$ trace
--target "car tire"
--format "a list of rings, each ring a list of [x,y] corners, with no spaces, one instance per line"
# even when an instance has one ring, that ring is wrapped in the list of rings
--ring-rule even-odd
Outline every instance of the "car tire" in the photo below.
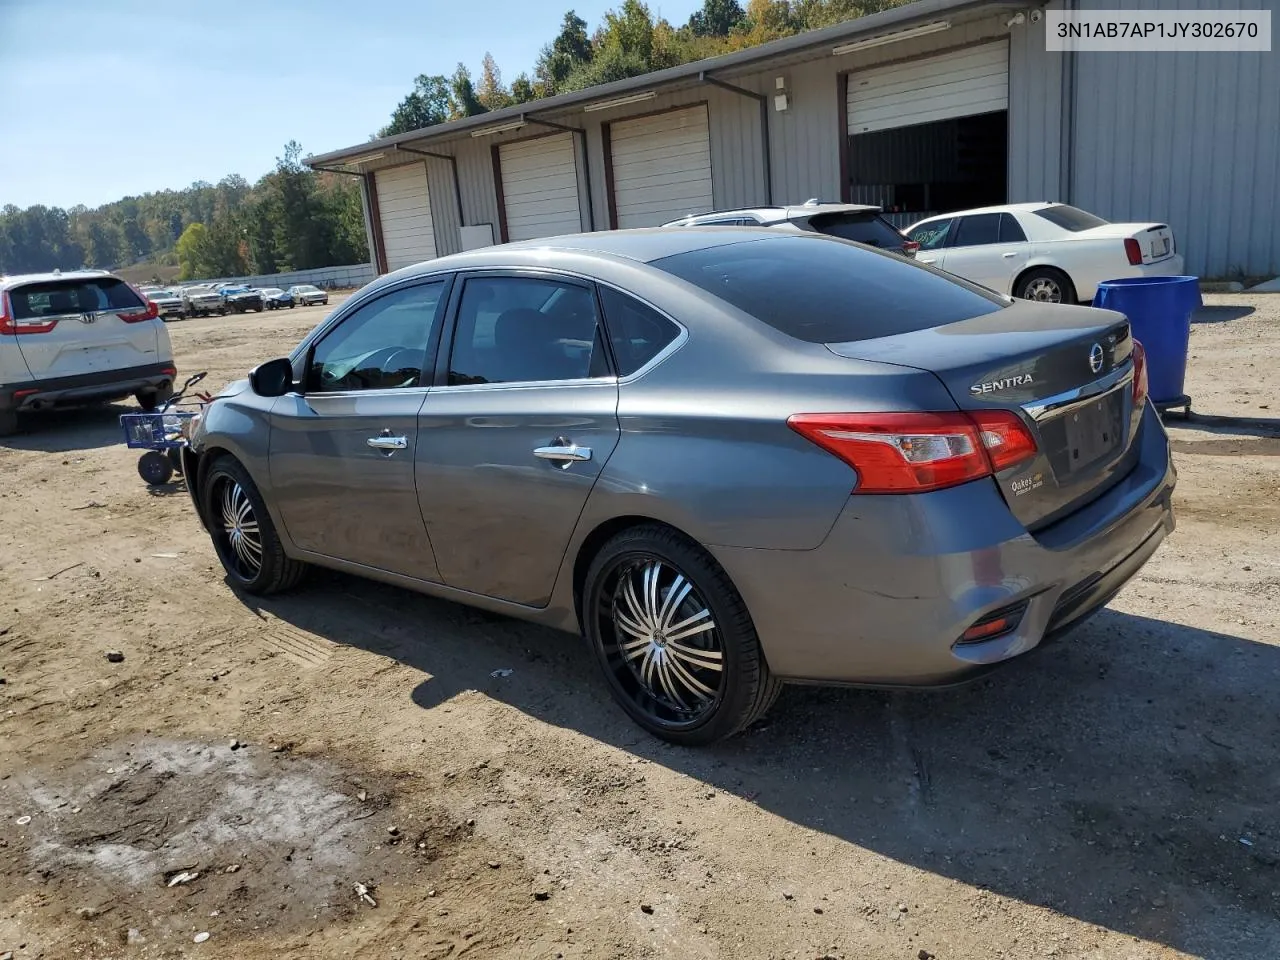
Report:
[[[144,412],[154,412],[164,403],[168,401],[173,395],[172,387],[167,387],[159,390],[144,390],[135,394],[135,400]]]
[[[287,556],[262,497],[244,466],[232,457],[223,455],[211,464],[201,481],[200,496],[215,550],[229,578],[235,586],[250,594],[265,595],[282,592],[297,586],[307,570],[307,565]]]
[[[18,429],[18,415],[16,410],[4,410],[0,412],[0,437],[10,436],[16,433]]]
[[[747,607],[726,573],[704,549],[677,532],[662,525],[646,524],[623,531],[607,542],[590,563],[581,597],[581,623],[614,699],[636,723],[659,738],[684,746],[704,746],[739,733],[764,715],[780,693],[781,682],[771,675]]]
[[[1075,288],[1067,274],[1060,270],[1050,267],[1038,267],[1025,272],[1018,280],[1014,290],[1014,297],[1042,302],[1076,304]]]

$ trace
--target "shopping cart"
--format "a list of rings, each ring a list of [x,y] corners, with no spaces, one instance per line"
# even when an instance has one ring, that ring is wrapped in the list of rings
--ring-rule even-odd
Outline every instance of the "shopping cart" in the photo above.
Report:
[[[189,378],[179,391],[154,412],[122,414],[119,419],[127,448],[148,450],[140,457],[137,470],[141,478],[150,486],[160,486],[168,482],[176,472],[181,472],[181,448],[187,444],[191,422],[199,415],[199,410],[183,410],[175,409],[184,399],[188,390],[206,377],[207,372],[200,372]],[[202,406],[211,399],[209,394],[197,393],[197,402]]]

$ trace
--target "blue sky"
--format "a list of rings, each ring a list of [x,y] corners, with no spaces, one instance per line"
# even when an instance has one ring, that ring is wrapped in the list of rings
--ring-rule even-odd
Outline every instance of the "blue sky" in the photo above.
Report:
[[[554,37],[565,10],[571,7],[593,28],[621,0],[559,0],[554,4],[510,0],[222,0],[218,3],[166,0],[0,0],[0,205],[94,206],[122,197],[240,173],[252,182],[272,167],[286,140],[297,139],[306,153],[319,153],[361,142],[383,125],[418,73],[450,73],[461,59],[477,77],[484,52],[492,52],[507,82],[532,66],[542,45]],[[679,25],[701,4],[700,0],[650,0],[651,11]]]

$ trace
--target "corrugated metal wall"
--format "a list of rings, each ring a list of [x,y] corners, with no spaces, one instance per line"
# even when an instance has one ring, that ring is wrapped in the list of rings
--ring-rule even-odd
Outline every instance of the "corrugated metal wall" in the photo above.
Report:
[[[661,94],[647,101],[625,105],[606,111],[579,114],[562,122],[586,126],[597,229],[608,229],[608,201],[605,179],[605,163],[601,125],[669,108],[706,102],[708,109],[714,204],[718,208],[758,205],[764,202],[765,195],[758,101],[709,85],[702,84],[674,92]]]
[[[1072,163],[1071,202],[1113,220],[1156,220],[1170,223],[1189,273],[1208,277],[1276,275],[1280,268],[1280,54],[1274,51],[1242,53],[1201,52],[1177,53],[1079,54],[1076,82],[1075,142]],[[1173,2],[1167,0],[1088,0],[1089,9],[1270,9],[1268,0]]]
[[[839,74],[1006,37],[1010,33],[1004,23],[1007,13],[955,24],[951,29],[926,36],[870,48],[839,57],[817,54],[818,59],[765,71],[733,81],[773,96],[775,77],[784,77],[791,100],[786,112],[771,111],[770,122],[775,203],[797,203],[813,197],[839,200],[844,173],[840,168],[840,140],[846,133],[840,129]]]
[[[1008,201],[1012,203],[1059,200],[1063,195],[1065,186],[1062,181],[1062,109],[1064,58],[1062,54],[1045,52],[1046,22],[1042,19],[1039,24],[1027,23],[1010,30]],[[1061,8],[1061,3],[1056,0],[1048,8]]]
[[[459,212],[451,162],[437,158],[424,158],[427,170],[429,195],[431,206],[437,255],[441,256],[461,251]]]

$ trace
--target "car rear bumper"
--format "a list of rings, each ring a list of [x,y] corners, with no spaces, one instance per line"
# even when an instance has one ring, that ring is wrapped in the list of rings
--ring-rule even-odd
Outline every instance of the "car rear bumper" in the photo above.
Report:
[[[0,386],[0,410],[35,410],[58,406],[90,402],[122,399],[144,390],[162,391],[172,387],[175,371],[171,364],[151,364],[136,367],[99,371],[74,376],[53,378]]]
[[[328,305],[328,296],[313,296],[311,297],[304,297],[299,299],[298,302],[305,306],[320,305]]]
[[[158,312],[161,317],[182,316],[184,312],[184,305],[178,304],[157,305]]]
[[[226,309],[226,305],[220,300],[203,302],[191,301],[186,306],[186,310],[190,312],[201,313],[216,313]]]
[[[1176,479],[1166,434],[1150,406],[1144,415],[1139,461],[1130,474],[1094,502],[1032,536],[1015,520],[994,482],[987,479],[924,495],[851,497],[823,545],[807,552],[715,547],[713,552],[740,590],[751,613],[770,667],[781,678],[823,683],[910,686],[942,685],[962,681],[1038,646],[1047,637],[1064,632],[1108,602],[1132,578],[1174,526],[1171,502]],[[991,640],[960,644],[962,634],[981,619],[1007,608],[1024,605],[1020,622],[1012,632]]]
[[[1149,264],[1119,266],[1114,275],[1102,278],[1090,287],[1077,290],[1077,296],[1081,303],[1090,303],[1096,294],[1097,283],[1112,280],[1147,277],[1178,276],[1184,275],[1185,262],[1182,254],[1175,254]]]

